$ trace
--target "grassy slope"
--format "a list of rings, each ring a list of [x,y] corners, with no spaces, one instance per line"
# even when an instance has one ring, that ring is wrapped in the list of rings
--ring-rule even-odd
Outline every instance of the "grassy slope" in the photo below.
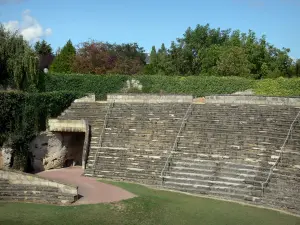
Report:
[[[300,225],[300,218],[295,217],[279,213],[279,212],[220,201],[184,195],[182,194],[149,189],[145,187],[133,184],[123,183],[114,183],[117,185],[138,195],[138,197],[117,203],[110,204],[87,205],[67,207],[19,203],[0,203],[0,224],[26,224],[30,225],[37,224],[102,224],[143,225],[147,224],[160,225],[175,224],[182,225],[186,224],[189,225],[195,224],[200,225],[273,225]]]

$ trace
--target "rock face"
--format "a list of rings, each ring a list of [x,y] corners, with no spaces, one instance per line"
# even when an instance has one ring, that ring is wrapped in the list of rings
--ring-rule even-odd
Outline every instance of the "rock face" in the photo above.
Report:
[[[4,145],[1,149],[0,147],[0,169],[8,169],[10,167],[12,158],[12,154],[13,150],[9,147]]]
[[[36,172],[58,168],[61,168],[65,166],[80,165],[82,160],[82,152],[83,146],[84,134],[78,133],[51,132],[50,132],[43,132],[31,142],[30,146],[30,150],[33,156],[32,163],[33,168]]]
[[[0,151],[0,169],[3,169],[3,160],[2,151]]]

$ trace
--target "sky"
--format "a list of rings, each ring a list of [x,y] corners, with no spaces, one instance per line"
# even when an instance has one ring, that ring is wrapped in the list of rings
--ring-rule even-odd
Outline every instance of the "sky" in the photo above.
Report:
[[[171,42],[182,36],[188,27],[195,28],[196,24],[204,25],[209,23],[212,28],[230,29],[238,29],[245,33],[251,28],[259,37],[265,34],[268,41],[279,48],[286,47],[291,49],[291,57],[300,59],[300,0],[172,0],[73,0],[0,0],[0,21],[7,29],[17,30],[31,43],[44,39],[50,44],[54,50],[64,45],[70,38],[75,45],[88,40],[107,41],[113,43],[123,43],[136,42],[149,53],[154,44],[158,49],[163,42],[169,47]]]

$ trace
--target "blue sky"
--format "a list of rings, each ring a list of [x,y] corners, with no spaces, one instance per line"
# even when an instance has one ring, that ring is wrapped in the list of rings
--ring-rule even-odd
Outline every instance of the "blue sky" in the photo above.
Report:
[[[55,49],[64,45],[69,38],[76,44],[91,39],[120,43],[135,42],[144,47],[146,51],[150,51],[152,45],[160,46],[164,42],[168,47],[172,41],[181,36],[190,25],[193,29],[198,24],[204,25],[208,23],[213,27],[240,29],[241,31],[246,32],[250,29],[256,32],[258,36],[267,34],[267,40],[279,48],[286,47],[291,48],[291,57],[300,58],[300,31],[299,27],[300,17],[300,0],[192,0],[151,0],[84,0],[53,0],[49,1],[41,0],[0,0],[0,21],[12,29],[18,28],[27,39],[33,41],[44,38]]]

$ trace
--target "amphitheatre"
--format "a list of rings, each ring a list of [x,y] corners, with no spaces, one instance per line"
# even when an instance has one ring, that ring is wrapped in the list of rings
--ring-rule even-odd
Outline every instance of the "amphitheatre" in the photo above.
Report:
[[[216,95],[195,99],[188,95],[108,94],[107,101],[96,101],[93,94],[76,100],[56,118],[48,119],[48,130],[35,138],[31,145],[34,168],[37,174],[26,174],[9,170],[0,170],[0,200],[37,202],[70,205],[79,204],[88,195],[89,189],[80,193],[81,182],[97,183],[94,178],[137,183],[156,189],[171,190],[270,208],[298,215],[300,214],[300,98],[269,97],[248,95]],[[88,203],[117,201],[135,196],[121,189],[98,182],[101,190],[98,197]]]

